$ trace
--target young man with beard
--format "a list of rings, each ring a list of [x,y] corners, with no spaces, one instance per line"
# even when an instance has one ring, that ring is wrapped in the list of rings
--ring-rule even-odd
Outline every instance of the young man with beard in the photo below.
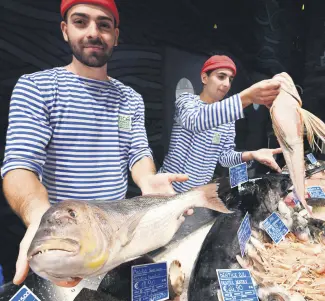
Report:
[[[107,62],[117,44],[119,33],[119,16],[114,0],[62,0],[61,7],[62,20],[61,27],[64,39],[70,45],[73,55],[72,62],[68,65],[21,76],[13,91],[10,105],[9,120],[5,153],[2,169],[3,187],[5,195],[11,207],[23,221],[28,228],[21,243],[14,280],[15,285],[22,283],[28,274],[27,252],[42,216],[52,203],[67,199],[88,200],[99,199],[116,200],[124,198],[127,190],[129,168],[133,179],[144,194],[153,193],[174,193],[171,182],[188,180],[186,175],[169,174],[165,175],[157,174],[148,143],[144,122],[144,104],[141,96],[132,89],[114,78],[107,76]],[[81,279],[76,279],[70,283],[55,283],[62,286],[75,286]]]
[[[280,172],[280,168],[274,159],[272,155],[280,153],[282,149],[262,149],[255,151],[239,152],[235,151],[235,121],[244,117],[243,109],[253,103],[261,104],[270,107],[279,93],[280,83],[272,79],[259,82],[245,90],[231,97],[223,99],[230,89],[237,70],[234,63],[228,56],[214,55],[206,61],[201,71],[201,80],[203,84],[203,89],[199,96],[189,93],[184,93],[180,95],[175,104],[175,115],[168,153],[159,172],[164,173],[183,173],[189,175],[189,180],[181,183],[173,183],[174,191],[183,192],[193,187],[206,184],[211,180],[218,162],[224,167],[230,167],[245,162],[256,160]]]

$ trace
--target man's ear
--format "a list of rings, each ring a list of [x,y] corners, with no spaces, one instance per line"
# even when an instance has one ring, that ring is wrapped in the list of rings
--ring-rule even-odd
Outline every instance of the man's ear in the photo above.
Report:
[[[119,32],[119,28],[116,28],[114,29],[115,33],[115,37],[114,46],[117,46],[118,44]]]
[[[206,72],[203,72],[201,75],[201,81],[203,84],[207,84],[208,78],[208,76]]]
[[[63,36],[64,39],[67,43],[68,41],[67,27],[67,23],[64,21],[62,21],[61,24],[61,29]]]

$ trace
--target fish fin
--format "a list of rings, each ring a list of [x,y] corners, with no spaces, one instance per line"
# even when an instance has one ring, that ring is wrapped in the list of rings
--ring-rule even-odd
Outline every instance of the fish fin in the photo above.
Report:
[[[270,114],[272,122],[272,126],[276,136],[279,141],[279,143],[285,146],[285,148],[291,152],[293,151],[292,147],[287,143],[285,137],[285,133],[278,122],[274,116],[273,111],[274,107],[272,106],[270,110]]]
[[[193,189],[193,190],[200,191],[204,193],[204,201],[203,206],[212,210],[224,213],[233,213],[233,211],[230,211],[219,197],[217,193],[218,187],[219,189],[219,184],[213,183],[209,184],[207,184]]]
[[[123,247],[129,243],[130,243],[134,236],[136,231],[136,229],[140,222],[143,217],[147,212],[146,211],[144,212],[139,212],[133,215],[122,225],[118,231],[118,237],[120,237],[121,241],[121,243]]]
[[[325,144],[325,123],[313,114],[305,109],[301,109],[302,114],[303,116],[303,120],[307,131],[307,135],[308,141],[312,149],[314,150],[316,146],[321,152],[321,148],[316,141],[314,137],[316,133],[317,138],[318,136]]]

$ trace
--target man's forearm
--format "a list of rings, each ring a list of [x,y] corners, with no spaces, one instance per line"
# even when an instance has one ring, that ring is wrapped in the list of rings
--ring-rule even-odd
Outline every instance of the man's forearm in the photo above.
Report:
[[[242,104],[242,107],[245,108],[253,103],[253,102],[249,88],[246,89],[239,93]]]
[[[27,170],[21,169],[17,169],[8,172],[5,176],[3,180],[3,188],[4,194],[10,206],[19,217],[23,220],[24,224],[28,227],[31,222],[36,219],[40,219],[41,217],[50,206],[48,199],[48,194],[46,189],[40,182],[36,175],[32,172]]]
[[[145,157],[140,160],[136,162],[132,168],[131,172],[132,178],[136,185],[142,190],[146,187],[147,183],[146,177],[154,175],[157,173],[155,165],[153,161],[150,157]]]

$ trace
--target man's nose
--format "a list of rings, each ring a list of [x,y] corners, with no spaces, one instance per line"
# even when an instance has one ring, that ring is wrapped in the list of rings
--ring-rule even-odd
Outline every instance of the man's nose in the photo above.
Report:
[[[98,27],[96,23],[97,22],[90,22],[90,23],[87,29],[87,37],[90,38],[95,38],[99,36],[99,32]]]
[[[226,87],[230,87],[231,83],[230,84],[230,80],[231,79],[227,78],[223,81],[223,85]]]

